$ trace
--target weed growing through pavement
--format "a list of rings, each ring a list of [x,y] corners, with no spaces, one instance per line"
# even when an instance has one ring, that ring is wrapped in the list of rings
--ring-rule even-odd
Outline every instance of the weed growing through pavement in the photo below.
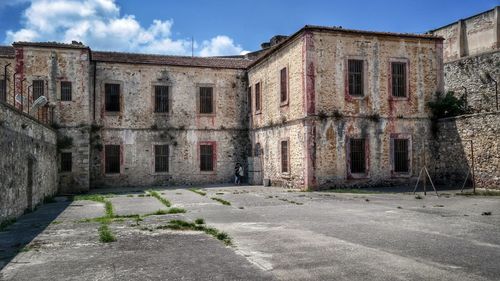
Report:
[[[172,220],[166,225],[156,227],[159,229],[184,230],[202,231],[209,235],[210,235],[223,242],[224,244],[229,246],[232,245],[232,239],[227,233],[223,232],[211,227],[208,227],[202,224],[191,223],[186,221],[180,220]]]
[[[161,196],[159,193],[153,190],[149,190],[148,193],[152,196],[154,197],[164,205],[168,207],[172,206],[171,205],[170,201],[169,201]]]
[[[115,242],[116,240],[116,238],[109,228],[108,224],[102,224],[99,228],[99,235],[100,241],[104,243]]]
[[[198,189],[192,188],[188,189],[192,192],[196,193],[202,196],[206,196],[206,192],[204,192]]]
[[[231,203],[230,202],[220,198],[214,197],[211,198],[211,199],[219,202],[223,204],[224,205],[231,205]]]

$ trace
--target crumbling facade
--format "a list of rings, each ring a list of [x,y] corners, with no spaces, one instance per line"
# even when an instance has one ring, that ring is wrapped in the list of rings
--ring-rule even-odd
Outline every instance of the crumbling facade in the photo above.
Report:
[[[63,193],[83,192],[90,188],[106,186],[151,186],[232,182],[236,162],[243,164],[250,182],[257,184],[267,183],[305,189],[339,186],[363,186],[387,182],[406,182],[417,175],[425,160],[430,127],[430,114],[426,104],[443,86],[442,39],[432,35],[415,35],[357,31],[338,28],[306,26],[290,37],[280,36],[268,43],[265,49],[248,55],[222,58],[178,57],[92,51],[82,44],[36,43],[17,42],[0,50],[2,66],[8,64],[5,102],[12,103],[25,112],[41,94],[48,99],[48,104],[29,114],[42,114],[58,132],[59,190]]]

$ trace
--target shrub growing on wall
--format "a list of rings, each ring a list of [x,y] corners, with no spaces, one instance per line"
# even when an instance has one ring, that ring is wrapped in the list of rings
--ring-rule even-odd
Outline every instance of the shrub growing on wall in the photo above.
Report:
[[[439,92],[436,93],[437,99],[433,102],[429,102],[428,105],[432,112],[434,118],[443,118],[456,116],[466,114],[470,112],[469,107],[468,109],[466,98],[464,94],[459,98],[455,97],[454,92],[450,91],[444,95]]]

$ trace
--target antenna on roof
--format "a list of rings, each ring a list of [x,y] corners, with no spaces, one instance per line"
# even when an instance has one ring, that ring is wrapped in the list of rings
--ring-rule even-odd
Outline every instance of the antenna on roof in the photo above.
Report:
[[[192,48],[192,57],[194,57],[194,38],[192,35],[192,39],[191,37],[192,40],[191,41],[192,45],[191,43],[192,47],[191,50]]]

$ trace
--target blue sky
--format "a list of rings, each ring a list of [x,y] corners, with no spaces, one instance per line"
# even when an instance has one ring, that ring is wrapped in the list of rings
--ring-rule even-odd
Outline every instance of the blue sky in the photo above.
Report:
[[[355,29],[402,32],[421,33],[500,5],[500,0],[384,0],[340,1],[256,0],[252,1],[206,0],[181,1],[173,0],[132,0],[128,1],[112,0],[0,0],[0,43],[5,45],[14,40],[33,41],[69,41],[76,39],[90,45],[93,49],[186,55],[191,53],[191,37],[195,37],[195,55],[220,55],[235,54],[259,49],[260,44],[276,34],[291,34],[306,24],[338,26]]]

